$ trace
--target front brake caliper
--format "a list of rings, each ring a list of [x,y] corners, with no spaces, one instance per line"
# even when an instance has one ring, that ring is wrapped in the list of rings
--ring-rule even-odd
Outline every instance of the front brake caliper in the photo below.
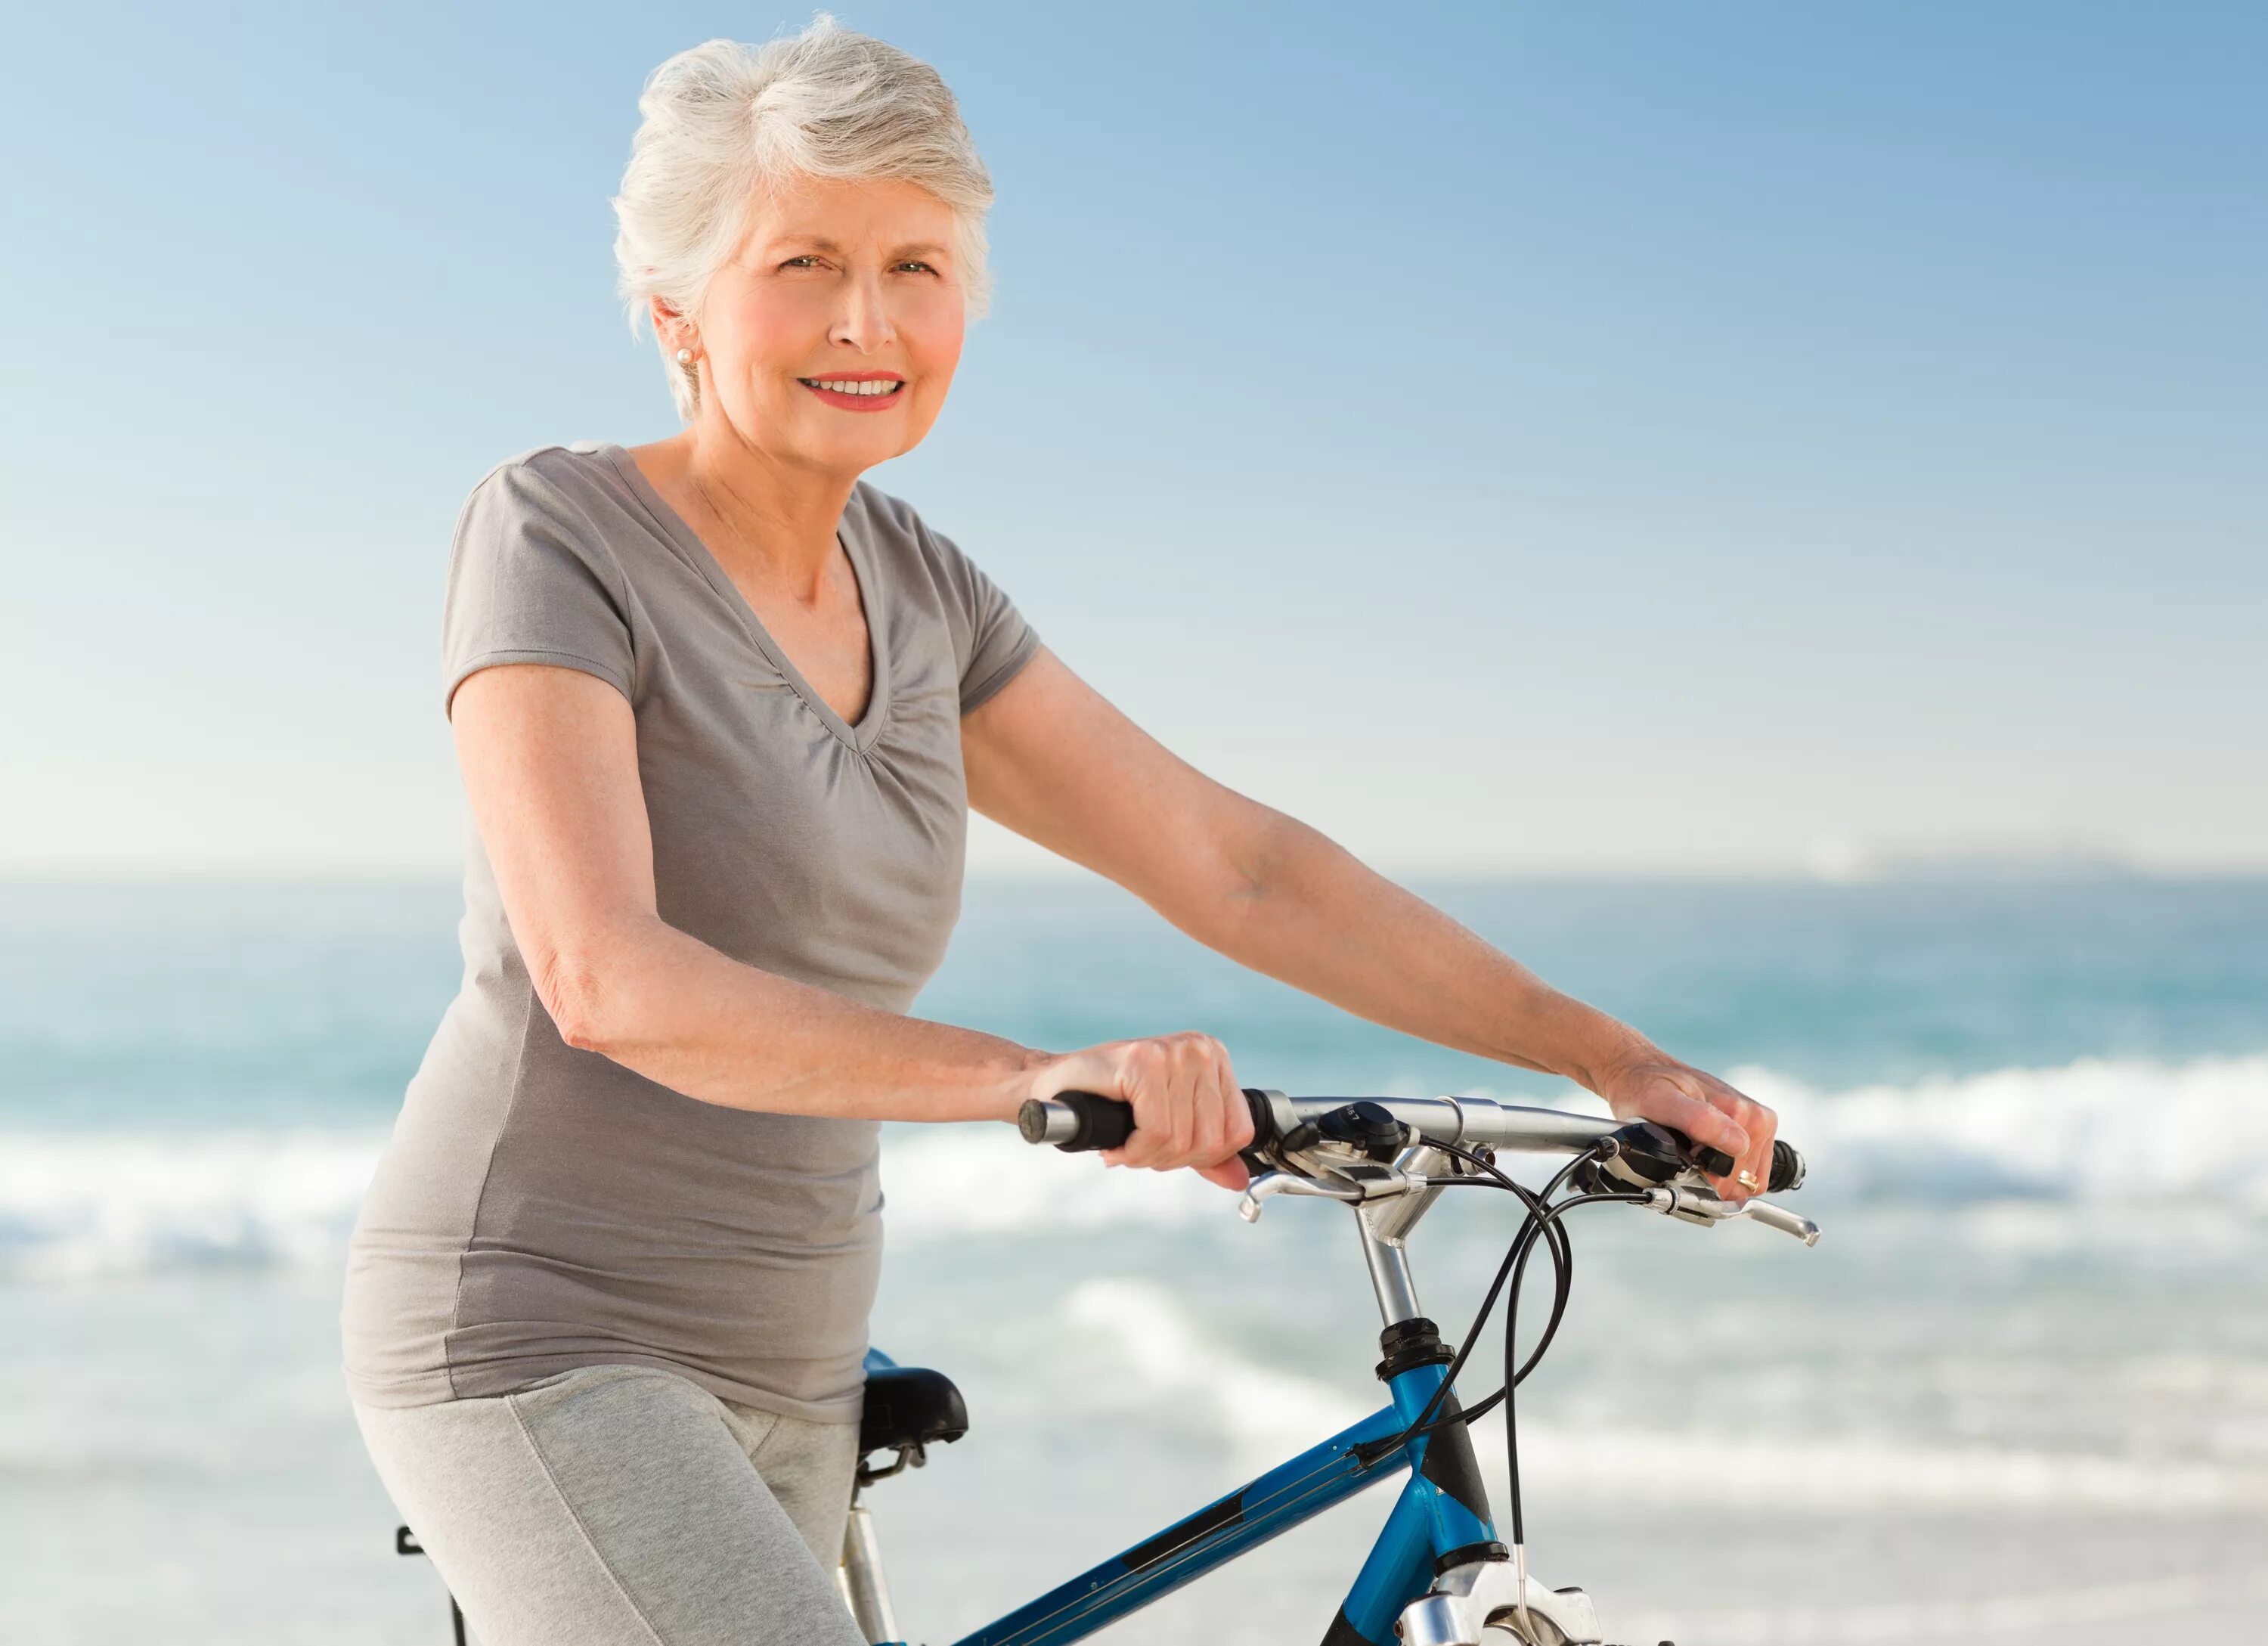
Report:
[[[1525,1609],[1512,1562],[1500,1560],[1472,1562],[1454,1568],[1437,1579],[1431,1591],[1404,1609],[1396,1626],[1401,1646],[1479,1646],[1484,1630],[1502,1631],[1528,1646],[1598,1646],[1603,1638],[1591,1598],[1581,1589],[1549,1590],[1530,1575],[1525,1584]]]

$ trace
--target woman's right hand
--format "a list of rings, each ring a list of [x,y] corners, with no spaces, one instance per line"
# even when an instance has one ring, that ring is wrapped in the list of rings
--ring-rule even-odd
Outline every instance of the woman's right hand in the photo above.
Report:
[[[1134,1110],[1134,1133],[1124,1148],[1103,1152],[1105,1163],[1163,1170],[1188,1167],[1221,1187],[1241,1191],[1249,1176],[1237,1155],[1253,1140],[1252,1118],[1223,1044],[1209,1036],[1191,1031],[1100,1044],[1053,1059],[1035,1074],[1030,1096],[1046,1099],[1065,1091],[1084,1091],[1127,1102]]]

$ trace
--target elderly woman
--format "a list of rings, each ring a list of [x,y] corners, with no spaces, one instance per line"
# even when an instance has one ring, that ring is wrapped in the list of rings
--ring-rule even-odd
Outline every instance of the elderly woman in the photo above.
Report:
[[[1007,1120],[1026,1098],[1083,1089],[1130,1102],[1138,1130],[1113,1163],[1196,1171],[1235,1188],[1250,1125],[1224,1046],[1193,1031],[1051,1052],[904,1015],[944,953],[959,904],[968,807],[1119,882],[1219,952],[1385,1025],[1589,1087],[1620,1115],[1662,1120],[1766,1173],[1770,1112],[1537,978],[1300,823],[1211,782],[1149,739],[1056,657],[962,550],[860,475],[919,444],[940,412],[983,289],[988,178],[939,77],[898,50],[822,22],[761,49],[714,41],[667,62],[652,76],[617,208],[622,284],[655,332],[683,431],[649,446],[548,446],[500,465],[475,489],[457,528],[446,606],[446,697],[471,807],[462,984],[417,1073],[354,1235],[344,1316],[347,1371],[361,1427],[381,1475],[489,1646],[855,1641],[830,1581],[851,1489],[867,1325],[880,1249],[877,1121]]]

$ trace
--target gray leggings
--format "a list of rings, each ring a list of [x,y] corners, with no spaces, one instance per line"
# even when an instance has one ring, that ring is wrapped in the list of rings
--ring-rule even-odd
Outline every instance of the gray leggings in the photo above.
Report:
[[[408,1408],[355,1407],[365,1444],[395,1505],[423,1545],[484,1646],[864,1646],[834,1583],[857,1460],[857,1424],[815,1424],[719,1399],[666,1369],[612,1364],[584,1367],[541,1380],[511,1394]]]

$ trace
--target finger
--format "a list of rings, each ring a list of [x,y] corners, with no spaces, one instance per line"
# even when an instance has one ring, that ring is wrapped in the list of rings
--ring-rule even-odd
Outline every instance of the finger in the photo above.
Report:
[[[1695,1144],[1714,1148],[1733,1157],[1737,1164],[1749,1147],[1749,1139],[1735,1120],[1718,1106],[1675,1084],[1664,1087],[1662,1099],[1646,1103],[1646,1117],[1683,1131]]]
[[[1223,1104],[1223,1146],[1225,1156],[1232,1156],[1250,1145],[1256,1134],[1251,1111],[1239,1083],[1226,1045],[1214,1041]]]
[[[1160,1048],[1153,1042],[1137,1042],[1129,1046],[1121,1067],[1118,1095],[1133,1108],[1133,1131],[1120,1153],[1126,1165],[1139,1168],[1153,1167],[1161,1149],[1170,1142],[1170,1101],[1169,1082]]]
[[[1238,1081],[1232,1065],[1224,1062],[1224,1077],[1228,1093],[1229,1112],[1228,1140],[1232,1148],[1240,1152],[1252,1145],[1256,1139],[1256,1130],[1251,1107]]]
[[[1742,1181],[1742,1174],[1751,1172],[1751,1140],[1735,1116],[1729,1116],[1719,1107],[1717,1111],[1727,1123],[1726,1140],[1719,1146],[1732,1158],[1732,1164],[1724,1174],[1704,1172],[1705,1176],[1720,1198],[1735,1204],[1743,1201],[1756,1191]]]
[[[1211,1157],[1207,1151],[1213,1126],[1217,1099],[1212,1071],[1201,1043],[1193,1040],[1186,1050],[1184,1076],[1189,1095],[1189,1124],[1184,1165],[1209,1163]]]
[[[1763,1192],[1769,1183],[1771,1156],[1771,1142],[1777,1122],[1772,1111],[1723,1082],[1711,1079],[1707,1094],[1713,1105],[1728,1116],[1746,1137],[1746,1147],[1739,1151],[1730,1183],[1723,1192],[1727,1199],[1741,1202]]]
[[[1138,1111],[1135,1136],[1130,1140],[1130,1163],[1152,1170],[1167,1170],[1182,1163],[1177,1132],[1186,1103],[1185,1081],[1179,1054],[1171,1037],[1151,1038],[1137,1043],[1130,1060],[1141,1081],[1143,1098]]]
[[[1169,1172],[1189,1158],[1189,1072],[1181,1049],[1167,1038],[1152,1043],[1157,1077],[1157,1117],[1147,1157],[1142,1163],[1155,1172]]]
[[[1195,1037],[1182,1036],[1172,1042],[1170,1089],[1173,1101],[1169,1141],[1157,1163],[1160,1169],[1177,1168],[1189,1163],[1194,1158],[1204,1069],[1203,1059],[1193,1042]]]
[[[1252,1142],[1255,1133],[1250,1108],[1240,1086],[1227,1047],[1217,1042],[1218,1074],[1221,1093],[1221,1159],[1231,1159]]]
[[[1773,1142],[1777,1129],[1777,1115],[1769,1109],[1751,1102],[1741,1119],[1750,1138],[1750,1151],[1746,1168],[1752,1174],[1756,1186],[1751,1192],[1760,1194],[1767,1192],[1770,1186],[1773,1157]]]
[[[1197,1174],[1207,1181],[1226,1189],[1240,1192],[1248,1187],[1250,1180],[1248,1170],[1236,1155],[1231,1155],[1227,1159],[1212,1165],[1197,1168]]]
[[[1226,1052],[1218,1043],[1208,1038],[1202,1046],[1205,1055],[1193,1145],[1197,1162],[1209,1166],[1234,1153],[1228,1142],[1227,1088],[1225,1072]]]

